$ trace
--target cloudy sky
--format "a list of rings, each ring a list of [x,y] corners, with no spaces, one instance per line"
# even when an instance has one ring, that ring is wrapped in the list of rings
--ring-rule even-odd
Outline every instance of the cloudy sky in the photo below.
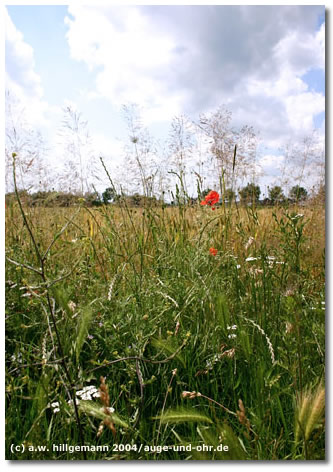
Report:
[[[122,145],[126,133],[121,106],[128,103],[138,103],[141,107],[144,122],[158,138],[168,135],[171,118],[182,113],[195,118],[224,104],[232,113],[234,126],[251,125],[260,133],[261,145],[260,163],[266,175],[266,184],[282,159],[281,147],[291,140],[297,142],[317,128],[319,136],[324,137],[325,85],[325,11],[323,6],[170,6],[82,6],[75,4],[71,6],[7,6],[5,11],[6,47],[6,87],[24,106],[27,119],[30,125],[41,131],[51,145],[55,146],[63,114],[63,107],[70,104],[78,109],[89,123],[89,128],[97,150],[119,163]]]

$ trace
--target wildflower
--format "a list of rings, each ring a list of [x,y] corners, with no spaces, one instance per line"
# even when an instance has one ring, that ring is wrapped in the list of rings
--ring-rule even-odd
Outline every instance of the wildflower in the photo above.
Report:
[[[237,329],[237,325],[233,325],[231,326],[227,326],[227,330],[236,330]]]
[[[87,336],[89,340],[93,339],[95,337],[93,335],[89,334],[87,335],[89,336]]]
[[[218,252],[218,250],[212,247],[208,249],[210,250],[209,251],[211,255],[216,256]]]
[[[50,404],[52,405],[51,406],[53,410],[53,413],[57,413],[60,412],[59,403],[60,402],[54,402]]]
[[[92,398],[99,398],[100,396],[100,394],[98,390],[95,386],[91,385],[83,388],[83,389],[76,392],[76,396],[80,397],[82,401],[83,400],[92,400]]]
[[[66,402],[70,405],[74,404],[73,403],[73,400],[71,399]],[[80,401],[79,399],[75,399],[76,406],[77,405],[79,405]]]
[[[255,257],[248,257],[247,259],[246,257],[246,262],[249,262],[257,260],[257,258]]]
[[[237,335],[235,334],[230,334],[229,333],[228,338],[233,339],[237,337]]]
[[[218,193],[215,191],[210,191],[206,196],[204,200],[199,203],[202,205],[207,205],[211,206],[213,210],[215,209],[214,204],[218,203],[219,199],[220,198]]]

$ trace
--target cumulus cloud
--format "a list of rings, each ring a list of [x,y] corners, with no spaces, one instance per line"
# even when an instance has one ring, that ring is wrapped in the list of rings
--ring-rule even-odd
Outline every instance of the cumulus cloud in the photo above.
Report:
[[[6,47],[5,64],[5,80],[6,88],[10,93],[8,99],[11,100],[11,97],[21,105],[20,110],[24,110],[24,114],[29,124],[33,127],[47,126],[50,123],[49,118],[49,113],[58,113],[59,110],[55,107],[51,107],[43,97],[44,94],[40,77],[35,70],[34,52],[32,47],[25,41],[23,35],[16,27],[12,21],[6,9],[5,10],[5,43]],[[19,115],[18,119],[22,118]]]
[[[150,108],[151,118],[156,118],[155,108],[159,108],[164,117],[170,118],[175,111],[180,112],[181,94],[177,92],[166,98],[167,90],[163,75],[172,61],[176,44],[171,37],[158,31],[154,25],[140,11],[137,7],[111,7],[108,11],[102,8],[75,6],[69,7],[69,13],[75,18],[66,17],[65,21],[68,26],[67,38],[72,58],[86,63],[90,70],[96,68],[97,72],[96,83],[97,96],[102,96],[108,99],[114,104],[119,106],[125,103],[140,103]]]
[[[106,98],[116,105],[129,102],[140,103],[147,111],[146,118],[151,121],[164,121],[181,112],[193,115],[213,109],[222,103],[226,104],[233,112],[236,124],[247,123],[259,128],[263,138],[273,145],[298,133],[312,131],[314,116],[324,110],[324,96],[320,93],[310,91],[307,84],[302,78],[310,69],[324,68],[324,24],[317,30],[318,15],[323,12],[320,6],[166,6],[86,7],[74,5],[69,7],[66,23],[68,28],[67,38],[72,58],[85,62],[89,69],[96,71],[96,91],[90,91]]]

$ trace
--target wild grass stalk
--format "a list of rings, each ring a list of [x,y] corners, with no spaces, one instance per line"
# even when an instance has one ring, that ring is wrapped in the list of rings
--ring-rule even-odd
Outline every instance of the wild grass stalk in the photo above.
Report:
[[[6,210],[6,351],[7,457],[14,459],[80,459],[83,452],[52,452],[52,444],[110,444],[109,453],[86,451],[87,459],[174,460],[192,459],[219,460],[258,460],[323,459],[325,450],[324,411],[324,389],[307,390],[307,385],[319,385],[325,371],[324,236],[317,230],[323,223],[323,211],[306,206],[293,212],[282,208],[248,208],[233,204],[224,208],[194,205],[187,198],[178,181],[181,205],[132,207],[125,197],[97,208],[86,208],[83,201],[78,208],[42,208],[31,212],[20,199]],[[192,451],[169,449],[166,453],[144,449],[153,443],[154,447],[185,445],[229,446],[229,451]],[[50,452],[27,451],[20,456],[10,452],[10,444],[44,444]],[[88,395],[87,388],[98,389],[104,379],[105,401]],[[121,445],[122,450],[112,451],[113,445]],[[80,427],[84,436],[80,441]]]

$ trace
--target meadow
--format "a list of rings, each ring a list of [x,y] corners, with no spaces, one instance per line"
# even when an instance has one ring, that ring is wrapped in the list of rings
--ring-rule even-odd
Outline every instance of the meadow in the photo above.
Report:
[[[220,205],[213,212],[210,206],[180,204],[174,207],[130,208],[126,203],[89,208],[81,198],[75,206],[64,208],[26,207],[18,200],[6,207],[6,459],[20,460],[325,460],[325,212],[322,206],[296,206],[263,208]]]

